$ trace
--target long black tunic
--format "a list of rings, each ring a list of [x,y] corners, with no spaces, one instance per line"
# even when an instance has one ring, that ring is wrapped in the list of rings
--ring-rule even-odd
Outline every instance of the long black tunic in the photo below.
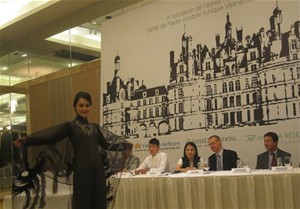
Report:
[[[99,145],[105,149],[109,149],[110,145],[104,138],[96,124],[90,123],[86,120],[78,116],[77,116],[75,120],[68,122],[49,128],[28,136],[26,145],[43,145],[57,142],[67,137],[70,139],[74,149],[74,168],[73,191],[73,209],[106,209],[106,182],[104,166],[99,154]]]

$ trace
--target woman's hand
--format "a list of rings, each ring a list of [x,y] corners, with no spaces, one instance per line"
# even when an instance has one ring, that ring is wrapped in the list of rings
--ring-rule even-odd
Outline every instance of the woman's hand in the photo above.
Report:
[[[19,149],[23,147],[26,142],[27,142],[26,137],[21,137],[13,141],[14,146]]]

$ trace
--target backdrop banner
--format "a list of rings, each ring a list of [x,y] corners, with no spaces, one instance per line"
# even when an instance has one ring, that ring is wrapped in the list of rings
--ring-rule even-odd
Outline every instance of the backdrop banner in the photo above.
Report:
[[[167,153],[172,171],[183,152],[183,147],[187,141],[195,142],[202,157],[208,158],[212,153],[206,141],[209,136],[216,134],[222,138],[224,148],[236,150],[240,158],[247,158],[251,168],[255,168],[257,155],[265,151],[263,137],[266,132],[273,131],[279,135],[279,147],[292,154],[293,165],[298,167],[300,159],[300,1],[290,1],[216,0],[218,1],[156,1],[129,11],[123,10],[122,14],[102,23],[101,84],[101,125],[108,130],[127,139],[134,144],[134,154],[143,160],[148,154],[148,141],[155,136],[161,143],[161,150]]]

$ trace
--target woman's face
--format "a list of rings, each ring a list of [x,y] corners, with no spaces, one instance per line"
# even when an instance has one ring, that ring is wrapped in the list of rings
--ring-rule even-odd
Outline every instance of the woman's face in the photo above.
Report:
[[[187,145],[186,150],[185,148],[185,153],[188,159],[193,159],[196,153],[196,152],[195,148],[191,145]]]
[[[89,114],[91,105],[90,104],[86,99],[80,98],[77,103],[75,109],[76,112],[80,117],[87,118],[88,114]]]

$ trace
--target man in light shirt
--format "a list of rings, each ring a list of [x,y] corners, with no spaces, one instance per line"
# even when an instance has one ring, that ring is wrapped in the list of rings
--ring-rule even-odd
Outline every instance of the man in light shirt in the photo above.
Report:
[[[158,172],[164,173],[165,172],[169,172],[169,164],[167,158],[167,154],[162,152],[160,152],[160,144],[158,139],[154,138],[152,138],[149,142],[148,146],[148,150],[150,154],[135,171],[135,174],[145,174],[148,172],[146,171],[152,170]]]

